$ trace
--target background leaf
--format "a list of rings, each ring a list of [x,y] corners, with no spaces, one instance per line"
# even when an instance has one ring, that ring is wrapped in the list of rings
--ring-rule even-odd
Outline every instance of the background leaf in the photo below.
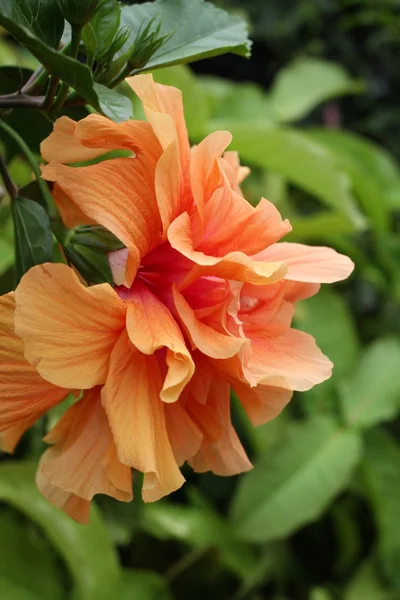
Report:
[[[158,574],[150,571],[128,570],[123,571],[122,581],[118,589],[118,594],[116,597],[120,600],[172,600],[172,596],[168,588],[166,581]]]
[[[357,433],[347,430],[339,429],[333,421],[321,418],[292,426],[288,435],[274,448],[256,464],[255,470],[243,476],[239,483],[237,493],[232,506],[231,521],[241,539],[262,542],[280,538],[292,532],[302,525],[318,518],[337,494],[345,487],[360,457],[361,441]]]

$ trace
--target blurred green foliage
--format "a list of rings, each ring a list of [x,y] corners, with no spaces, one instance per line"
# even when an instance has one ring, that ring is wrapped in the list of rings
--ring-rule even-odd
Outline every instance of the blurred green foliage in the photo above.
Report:
[[[177,66],[155,72],[156,80],[182,88],[190,138],[194,144],[216,128],[233,132],[233,146],[253,171],[242,187],[253,204],[266,195],[293,224],[292,241],[329,245],[352,256],[357,268],[350,280],[298,305],[295,325],[315,336],[320,346],[336,365],[332,379],[312,391],[297,395],[279,419],[253,430],[233,397],[234,422],[256,469],[238,478],[218,478],[210,474],[196,475],[185,467],[186,486],[169,498],[154,504],[124,504],[100,496],[88,527],[76,524],[41,497],[34,484],[34,463],[42,449],[42,424],[26,434],[14,458],[0,462],[0,598],[6,600],[109,600],[192,600],[395,600],[400,598],[400,420],[400,246],[399,229],[400,199],[400,167],[391,153],[371,140],[344,129],[298,124],[324,103],[367,95],[366,86],[338,64],[306,57],[297,58],[278,72],[267,92],[255,83],[239,83],[208,76],[195,77],[188,67]],[[305,22],[311,27],[320,9],[333,3],[301,1],[298,13],[289,12],[276,30],[261,18],[256,35],[265,35],[278,48]],[[3,293],[13,286],[13,230],[6,196],[0,208],[0,288]],[[34,68],[32,57],[0,37],[0,64]],[[29,185],[32,175],[23,158],[12,151],[11,173],[18,186]],[[47,136],[48,123],[43,119],[33,137],[26,129],[26,139],[35,153],[37,139]],[[368,2],[346,2],[356,7],[357,18],[368,19]],[[285,4],[271,3],[279,16]],[[140,107],[134,102],[135,117],[140,117]]]

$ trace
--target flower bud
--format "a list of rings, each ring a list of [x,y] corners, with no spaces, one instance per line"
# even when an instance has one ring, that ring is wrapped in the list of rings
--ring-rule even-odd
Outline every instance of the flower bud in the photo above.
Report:
[[[65,19],[72,25],[78,26],[82,27],[90,21],[103,0],[57,0],[59,6]]]

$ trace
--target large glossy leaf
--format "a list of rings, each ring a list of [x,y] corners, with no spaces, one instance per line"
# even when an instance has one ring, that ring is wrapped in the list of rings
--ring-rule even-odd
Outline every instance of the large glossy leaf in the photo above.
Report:
[[[339,390],[342,409],[346,422],[350,425],[362,427],[370,427],[377,423],[392,419],[400,410],[400,380],[399,376],[400,354],[400,342],[396,339],[382,339],[375,342],[366,349],[358,367],[354,374],[342,383]]]
[[[52,261],[53,239],[49,218],[43,207],[34,201],[27,198],[19,197],[12,204],[12,211],[15,231],[16,273],[18,281],[32,266]]]
[[[172,595],[168,588],[166,580],[160,575],[152,571],[138,570],[130,570],[126,569],[123,573],[122,580],[118,589],[118,594],[114,597],[120,600],[172,600]]]
[[[262,542],[285,537],[303,525],[315,520],[324,512],[335,497],[346,485],[360,457],[361,441],[357,432],[341,429],[331,420],[321,418],[294,425],[286,436],[257,463],[253,471],[243,476],[239,484],[237,494],[234,499],[231,516],[231,523],[240,538],[251,541]]]
[[[53,47],[57,47],[62,35],[64,27],[64,19],[56,0],[0,0],[0,22],[7,28],[6,23],[11,23],[13,28],[8,30],[13,33],[12,29],[22,28],[33,33],[38,38],[46,44]]]
[[[226,129],[232,133],[233,141],[229,148],[239,152],[242,163],[262,167],[272,172],[280,174],[289,182],[315,196],[323,203],[343,215],[357,228],[362,228],[366,221],[359,211],[350,190],[350,181],[346,173],[337,167],[329,152],[319,143],[308,138],[303,132],[288,128],[278,128],[257,121],[245,122],[228,119],[212,121],[209,127],[210,132],[216,129]]]
[[[277,120],[284,122],[290,122],[304,117],[313,109],[321,103],[331,98],[360,91],[360,84],[351,79],[343,67],[337,64],[314,58],[302,58],[296,60],[280,71],[277,76],[271,89],[271,98]]]
[[[5,580],[12,580],[27,596],[31,595],[38,600],[60,600],[64,598],[64,594],[61,577],[63,574],[59,567],[58,560],[49,542],[37,533],[37,527],[9,508],[3,507],[0,512],[0,598],[14,598],[14,594],[7,596],[2,589]]]
[[[349,309],[343,297],[330,289],[324,289],[315,296],[301,303],[296,312],[296,319],[299,329],[313,335],[321,349],[334,363],[334,374],[336,378],[352,371],[359,352],[359,343],[355,326]]]
[[[127,44],[131,45],[135,38],[141,26],[145,26],[152,19],[161,24],[159,37],[172,33],[171,38],[155,52],[144,68],[147,70],[175,64],[188,62],[221,54],[231,52],[244,56],[248,56],[250,51],[250,43],[247,36],[247,28],[244,20],[228,13],[203,0],[157,0],[153,2],[147,2],[143,4],[123,7],[121,17],[121,24],[128,26],[132,32]]]
[[[310,138],[319,142],[327,148],[334,158],[338,167],[346,171],[351,179],[352,185],[355,193],[366,214],[370,218],[371,226],[380,231],[386,231],[390,224],[390,210],[400,207],[400,172],[392,156],[384,149],[373,143],[350,132],[316,129],[306,133]]]
[[[367,435],[365,446],[366,450],[362,466],[362,473],[365,479],[367,491],[369,495],[370,502],[373,508],[379,533],[378,552],[378,557],[385,574],[397,589],[397,593],[400,594],[400,539],[399,535],[400,509],[400,483],[399,476],[400,454],[400,447],[393,437],[382,430],[376,430]]]
[[[0,499],[18,509],[42,528],[53,545],[64,559],[72,575],[76,587],[74,600],[108,600],[117,596],[116,591],[119,583],[120,573],[116,553],[110,542],[104,525],[97,510],[93,506],[90,523],[87,527],[77,523],[47,501],[38,491],[35,484],[35,465],[24,463],[8,462],[0,464]]]

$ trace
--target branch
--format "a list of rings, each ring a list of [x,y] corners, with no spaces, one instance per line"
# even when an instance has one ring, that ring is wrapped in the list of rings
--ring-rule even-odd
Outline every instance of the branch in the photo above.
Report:
[[[3,156],[0,153],[0,174],[3,180],[6,189],[11,199],[14,200],[18,197],[18,188],[12,180]]]
[[[31,96],[23,94],[17,93],[1,96],[0,97],[0,109],[7,109],[19,107],[22,108],[31,108],[42,109],[44,102],[44,96]]]

